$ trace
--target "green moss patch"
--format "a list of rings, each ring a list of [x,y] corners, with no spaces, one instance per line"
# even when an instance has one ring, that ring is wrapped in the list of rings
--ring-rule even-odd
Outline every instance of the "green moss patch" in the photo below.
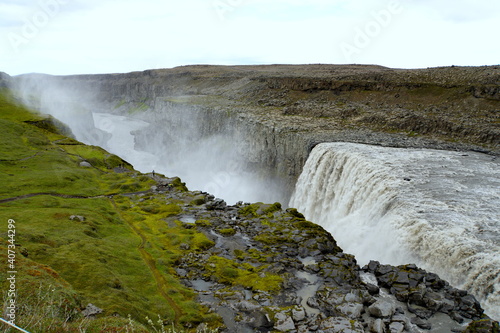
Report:
[[[206,276],[216,280],[217,282],[232,286],[241,286],[245,288],[249,288],[254,291],[275,292],[279,291],[282,287],[283,279],[279,275],[271,274],[267,272],[264,272],[265,266],[257,268],[249,264],[243,263],[238,263],[229,259],[217,256],[213,256],[209,259],[205,268],[207,272]]]

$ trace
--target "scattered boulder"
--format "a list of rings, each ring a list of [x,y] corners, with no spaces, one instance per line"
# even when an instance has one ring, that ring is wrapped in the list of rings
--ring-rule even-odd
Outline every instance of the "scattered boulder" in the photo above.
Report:
[[[336,308],[339,311],[344,315],[349,318],[355,319],[360,317],[364,309],[364,308],[363,304],[357,303],[348,303],[341,305]]]
[[[273,327],[273,323],[269,318],[269,316],[265,313],[261,311],[252,311],[248,313],[248,321],[247,321],[249,326],[256,329],[269,329]]]
[[[405,326],[400,322],[392,322],[389,326],[389,332],[392,333],[401,333],[405,330]]]
[[[306,319],[306,312],[304,308],[302,307],[297,307],[292,310],[292,315],[294,322],[300,322]]]
[[[85,217],[84,216],[76,215],[71,215],[70,218],[70,220],[74,221],[78,221],[83,222],[85,221]]]
[[[378,300],[377,302],[373,304],[368,308],[368,312],[373,316],[377,318],[390,318],[395,312],[395,308],[394,304],[383,300]]]
[[[464,332],[465,333],[499,333],[500,331],[500,327],[499,322],[493,320],[489,318],[486,318],[475,321],[474,321],[469,325],[468,326]]]
[[[409,311],[422,319],[427,319],[438,313],[442,313],[453,314],[454,321],[462,321],[458,316],[470,320],[477,320],[483,317],[483,311],[479,303],[474,297],[466,292],[450,287],[448,282],[441,279],[437,274],[428,272],[413,265],[404,265],[400,266],[382,265],[378,262],[372,261],[362,269],[374,274],[380,286],[388,289],[399,301],[407,303]]]
[[[321,330],[326,333],[364,333],[364,329],[362,324],[357,321],[347,319],[349,318],[339,317],[331,317],[321,322],[320,327]]]
[[[85,161],[81,161],[83,162],[80,162],[80,166],[83,167],[91,168],[92,166],[89,162]]]
[[[280,313],[276,314],[276,323],[273,327],[278,331],[284,332],[288,332],[296,329],[293,319],[289,316],[283,313]]]
[[[380,288],[378,286],[368,283],[367,285],[366,283],[366,288],[370,295],[378,295],[380,291]]]
[[[373,320],[369,326],[370,332],[377,333],[385,333],[387,332],[385,323],[384,323],[382,319],[378,318],[380,319],[377,319]]]
[[[412,318],[411,319],[411,323],[416,325],[420,328],[427,330],[430,330],[432,327],[432,325],[428,322],[418,317],[414,317]]]
[[[215,199],[206,203],[206,208],[209,210],[223,210],[225,209],[227,205],[225,201],[221,199]]]
[[[86,308],[82,311],[82,315],[87,318],[91,318],[103,313],[103,310],[94,305],[90,303],[89,303]]]

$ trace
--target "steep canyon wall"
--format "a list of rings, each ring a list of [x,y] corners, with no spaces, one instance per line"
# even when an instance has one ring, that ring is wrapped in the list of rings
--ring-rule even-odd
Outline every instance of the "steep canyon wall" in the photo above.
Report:
[[[15,81],[27,100],[28,95],[40,96],[33,103],[39,103],[39,108],[59,109],[56,116],[64,121],[90,124],[80,131],[82,137],[92,132],[94,144],[107,140],[105,134],[91,129],[93,120],[88,116],[93,112],[117,114],[146,121],[151,125],[136,132],[136,148],[178,161],[186,158],[186,153],[201,150],[223,161],[218,171],[226,178],[239,172],[249,172],[266,183],[272,183],[277,195],[268,197],[287,202],[310,151],[317,143],[343,141],[397,147],[421,147],[451,150],[475,150],[493,153],[499,153],[500,131],[498,127],[500,96],[500,67],[454,68],[441,68],[422,70],[398,70],[375,66],[332,66],[328,65],[288,66],[192,66],[163,70],[153,70],[125,74],[89,75],[59,77],[40,75],[18,76]],[[205,163],[210,156],[199,156]],[[58,105],[45,106],[47,100]],[[187,167],[181,163],[176,169]]]

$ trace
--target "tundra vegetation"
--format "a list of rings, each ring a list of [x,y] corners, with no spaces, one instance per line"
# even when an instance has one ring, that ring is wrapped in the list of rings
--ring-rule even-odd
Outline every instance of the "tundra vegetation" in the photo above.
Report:
[[[0,258],[7,263],[7,220],[16,220],[17,319],[16,324],[33,332],[142,332],[167,330],[173,327],[189,327],[202,321],[213,327],[220,326],[220,319],[195,302],[195,293],[181,284],[173,271],[171,264],[187,251],[180,248],[179,244],[189,244],[192,252],[214,245],[202,233],[182,227],[182,222],[176,221],[170,225],[165,222],[166,218],[181,213],[183,201],[170,200],[151,192],[151,187],[157,183],[152,177],[138,173],[126,162],[98,147],[88,146],[66,136],[70,132],[62,130],[56,119],[24,109],[7,90],[0,93],[0,178],[2,185],[0,192],[0,220],[5,222],[0,234]],[[90,303],[105,310],[94,320],[82,316],[82,311]],[[186,187],[175,177],[168,185],[172,192],[186,192]],[[2,291],[7,290],[7,270],[0,269]],[[5,291],[3,301],[8,300]]]

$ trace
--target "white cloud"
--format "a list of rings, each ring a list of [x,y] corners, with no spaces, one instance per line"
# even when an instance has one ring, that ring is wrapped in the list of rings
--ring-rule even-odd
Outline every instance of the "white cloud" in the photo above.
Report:
[[[61,5],[51,14],[47,22],[43,22],[44,7],[38,2],[22,2],[4,1],[1,6],[2,18],[7,18],[0,25],[0,70],[13,74],[36,71],[57,74],[81,73],[122,72],[197,63],[230,64],[269,63],[366,63],[397,67],[421,67],[458,64],[475,65],[499,63],[500,46],[491,39],[500,27],[500,5],[484,0],[431,1],[427,0],[399,0],[404,9],[401,14],[391,15],[389,24],[380,24],[380,32],[374,23],[378,22],[374,14],[388,9],[391,1],[303,0],[191,0],[180,2],[160,0],[40,0],[44,4],[60,1]],[[370,41],[347,60],[340,45],[353,43],[359,30],[371,29]],[[26,24],[34,24],[38,31],[25,39]],[[12,41],[13,34],[24,38],[15,51]],[[33,21],[38,13],[38,22]]]

